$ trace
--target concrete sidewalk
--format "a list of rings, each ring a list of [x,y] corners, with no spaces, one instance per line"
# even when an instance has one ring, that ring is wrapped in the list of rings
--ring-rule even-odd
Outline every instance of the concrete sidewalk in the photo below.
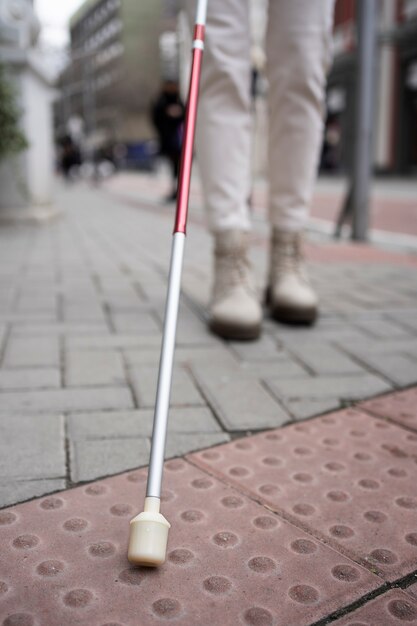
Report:
[[[210,246],[198,197],[193,195],[185,262],[167,457],[180,457],[199,450],[207,450],[167,464],[165,495],[167,516],[174,522],[169,565],[158,573],[130,570],[125,557],[127,522],[141,504],[145,470],[90,484],[85,483],[146,465],[148,458],[174,209],[156,200],[162,191],[151,177],[143,178],[141,194],[119,177],[101,189],[79,184],[58,190],[62,218],[51,223],[0,228],[0,478],[0,503],[2,507],[84,483],[81,487],[0,511],[2,562],[0,578],[0,621],[4,626],[152,624],[169,618],[181,624],[325,624],[328,617],[341,623],[396,624],[416,617],[411,578],[417,568],[415,554],[415,395],[385,397],[353,414],[347,406],[417,384],[417,257],[312,237],[306,246],[313,280],[321,299],[321,318],[313,330],[277,325],[265,315],[263,339],[252,344],[225,342],[209,334],[204,321],[211,273]],[[268,232],[263,213],[255,213],[252,256],[260,287],[264,285]],[[339,613],[357,609],[362,612],[347,622]],[[314,417],[346,407],[335,417]],[[281,431],[290,442],[281,447]]]
[[[0,230],[2,351],[0,373],[0,503],[4,505],[146,464],[148,457],[170,249],[173,207],[119,199],[107,191],[77,185],[59,190],[58,202],[64,212],[61,220],[38,226],[5,227]],[[230,440],[239,435],[301,420],[380,393],[417,383],[417,257],[390,253],[369,247],[311,241],[308,247],[313,280],[321,298],[322,316],[314,329],[293,328],[275,324],[266,317],[262,339],[254,343],[226,343],[209,334],[204,319],[210,280],[210,241],[197,209],[191,213],[187,243],[167,455],[174,456]],[[267,225],[259,217],[254,221],[253,260],[261,287],[265,276]]]

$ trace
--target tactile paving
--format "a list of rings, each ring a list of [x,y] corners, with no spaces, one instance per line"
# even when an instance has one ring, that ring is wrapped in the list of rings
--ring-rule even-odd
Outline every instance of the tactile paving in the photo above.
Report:
[[[368,602],[363,606],[334,622],[335,626],[403,626],[406,624],[417,624],[417,603],[410,598],[403,592],[399,590],[392,590]]]
[[[360,406],[371,413],[380,417],[389,419],[402,425],[410,429],[417,431],[417,388],[415,387],[404,391],[391,394],[362,403]]]
[[[171,523],[167,563],[157,570],[131,567],[126,558],[129,520],[143,503],[146,473],[142,469],[0,511],[0,625],[5,626],[144,626],[170,622],[190,626],[208,624],[227,626],[281,626],[310,624],[355,601],[382,584],[378,577],[272,513],[264,507],[179,458],[166,464],[163,512]]]
[[[347,410],[317,418],[305,423],[291,426],[194,454],[187,457],[193,462],[251,494],[285,517],[381,575],[387,580],[394,580],[417,569],[417,503],[416,484],[417,436],[395,425],[352,409]]]

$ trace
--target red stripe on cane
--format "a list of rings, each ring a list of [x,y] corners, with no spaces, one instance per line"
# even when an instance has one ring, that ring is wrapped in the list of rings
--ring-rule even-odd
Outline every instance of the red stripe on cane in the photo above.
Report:
[[[199,86],[199,79],[203,54],[201,49],[196,48],[193,52],[190,87],[186,113],[186,117],[184,126],[185,130],[183,145],[182,159],[180,171],[178,190],[176,216],[174,229],[174,233],[180,232],[185,234],[187,218],[193,154],[193,148],[197,111],[197,106]]]
[[[194,40],[200,40],[204,42],[205,34],[205,26],[201,24],[196,24],[194,30]]]

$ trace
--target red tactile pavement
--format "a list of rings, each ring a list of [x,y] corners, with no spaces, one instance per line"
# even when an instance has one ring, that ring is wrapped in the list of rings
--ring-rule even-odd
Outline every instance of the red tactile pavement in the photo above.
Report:
[[[404,391],[395,393],[369,401],[362,403],[360,406],[375,415],[392,420],[406,427],[417,431],[417,388],[415,387]]]
[[[337,243],[315,244],[307,241],[305,248],[307,260],[312,261],[326,263],[330,262],[343,263],[359,263],[388,264],[412,266],[417,266],[417,257],[412,254],[392,252],[366,244],[360,243],[349,243],[341,241]]]
[[[172,523],[167,563],[158,570],[132,568],[126,560],[128,521],[142,504],[145,470],[132,472],[0,511],[0,625],[5,626],[144,626],[170,622],[188,626],[206,625],[301,626],[313,623],[340,608],[353,602],[380,585],[382,581],[370,572],[273,514],[262,506],[183,460],[175,460],[166,464],[163,512]]]
[[[403,626],[406,624],[417,624],[417,603],[400,590],[392,590],[377,598],[369,602],[364,606],[334,622],[335,626]]]
[[[191,460],[256,497],[277,512],[362,563],[387,580],[394,580],[417,569],[417,516],[416,471],[417,438],[414,434],[397,426],[352,409],[340,412],[229,444],[191,455]]]

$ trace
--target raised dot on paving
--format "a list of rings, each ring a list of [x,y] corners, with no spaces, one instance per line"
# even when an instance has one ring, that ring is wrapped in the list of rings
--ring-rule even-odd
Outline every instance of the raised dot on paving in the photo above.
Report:
[[[158,570],[134,567],[126,560],[129,515],[135,515],[143,505],[146,470],[136,471],[57,494],[49,502],[63,502],[62,506],[42,506],[46,499],[32,501],[2,512],[0,531],[2,554],[0,566],[0,626],[20,626],[27,623],[33,626],[48,625],[52,614],[58,626],[88,625],[154,626],[158,624],[220,624],[224,626],[294,624],[306,626],[327,616],[341,605],[349,605],[379,587],[382,581],[366,569],[313,538],[256,502],[185,461],[170,462],[171,470],[165,473],[163,513],[172,525],[165,564]],[[274,467],[260,463],[259,467]],[[272,445],[279,440],[269,439]]]
[[[245,493],[263,502],[279,515],[319,537],[388,580],[394,580],[417,569],[417,545],[413,544],[417,523],[417,499],[415,488],[417,441],[410,432],[394,423],[387,423],[362,411],[349,409],[326,416],[315,418],[308,423],[288,426],[277,432],[263,433],[250,438],[251,447],[243,454],[235,442],[210,450],[210,456],[205,452],[189,455],[190,460]]]

